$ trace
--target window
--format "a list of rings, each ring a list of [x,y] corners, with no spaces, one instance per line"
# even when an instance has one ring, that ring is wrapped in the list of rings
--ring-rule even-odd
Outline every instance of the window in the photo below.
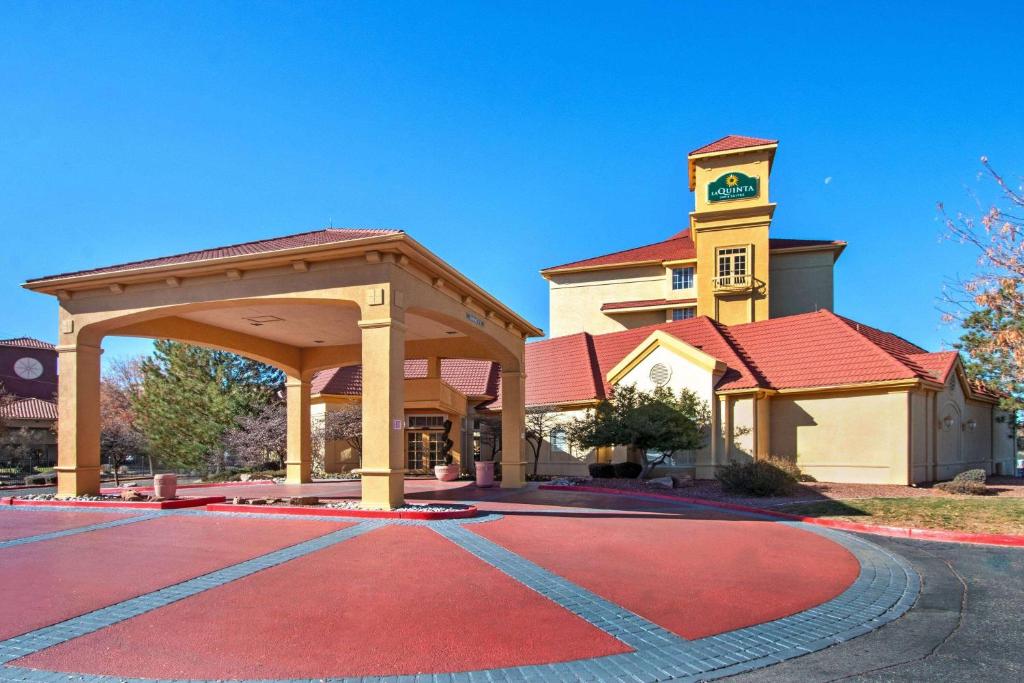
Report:
[[[552,452],[559,451],[564,452],[568,452],[569,449],[565,430],[561,428],[555,428],[551,430],[549,438]]]
[[[718,278],[733,276],[745,276],[747,273],[747,247],[731,247],[718,250]]]
[[[687,267],[683,268],[672,268],[672,289],[674,290],[694,288],[694,277],[695,269],[692,267]]]
[[[407,415],[407,428],[416,430],[431,429],[443,429],[445,419],[443,415]]]
[[[675,321],[694,318],[696,313],[696,309],[691,307],[689,308],[682,308],[672,309],[672,320]]]

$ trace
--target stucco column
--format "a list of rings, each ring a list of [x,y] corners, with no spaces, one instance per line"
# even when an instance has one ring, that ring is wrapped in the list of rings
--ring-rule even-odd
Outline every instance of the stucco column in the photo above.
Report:
[[[58,380],[58,433],[57,496],[63,498],[85,495],[98,495],[100,487],[100,356],[102,352],[98,346],[78,344],[57,347],[59,367]]]
[[[501,488],[518,488],[524,486],[526,481],[525,440],[525,378],[522,372],[504,372],[500,375],[502,379],[501,400],[502,447],[501,454],[502,477]]]
[[[287,439],[286,472],[286,483],[291,484],[309,483],[311,479],[311,428],[310,405],[310,381],[295,377],[288,377],[286,383]]]
[[[363,465],[361,469],[363,507],[390,510],[404,504],[404,380],[405,324],[394,318],[359,320],[359,326],[362,330],[362,431]]]

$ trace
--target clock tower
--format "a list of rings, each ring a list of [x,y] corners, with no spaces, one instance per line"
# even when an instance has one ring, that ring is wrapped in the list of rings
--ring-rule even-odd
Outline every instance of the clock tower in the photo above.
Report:
[[[690,215],[690,227],[697,258],[697,315],[706,315],[728,325],[769,319],[769,229],[775,206],[769,199],[770,174],[777,145],[776,140],[730,135],[695,150],[688,155],[689,187],[695,194],[695,209]]]

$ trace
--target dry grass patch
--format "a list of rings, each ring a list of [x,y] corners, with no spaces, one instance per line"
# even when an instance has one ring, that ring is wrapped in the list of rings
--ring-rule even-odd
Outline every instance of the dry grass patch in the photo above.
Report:
[[[789,504],[775,508],[781,511],[812,517],[833,518],[868,524],[968,532],[1024,535],[1024,498],[1000,498],[950,497],[936,498],[871,498],[856,500],[834,500]]]

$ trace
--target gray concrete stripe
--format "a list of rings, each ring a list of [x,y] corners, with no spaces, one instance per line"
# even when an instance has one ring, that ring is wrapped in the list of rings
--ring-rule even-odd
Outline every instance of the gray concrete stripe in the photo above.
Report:
[[[675,645],[681,638],[632,612],[601,597],[551,572],[489,540],[458,525],[446,525],[438,524],[430,527],[435,531],[470,553],[624,643],[634,649],[658,646]]]
[[[120,519],[36,535],[0,541],[0,549],[26,544],[56,539],[94,531],[116,527],[154,519],[160,515],[147,513]],[[47,507],[46,510],[68,510],[68,508],[57,508]],[[38,507],[29,507],[30,510],[38,510]],[[9,514],[5,512],[0,514]]]

